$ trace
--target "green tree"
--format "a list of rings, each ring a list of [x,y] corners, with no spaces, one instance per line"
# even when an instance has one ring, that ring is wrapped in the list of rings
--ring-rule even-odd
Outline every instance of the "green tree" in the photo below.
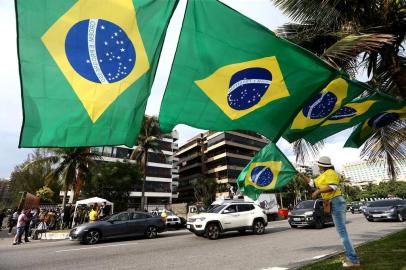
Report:
[[[114,207],[115,211],[122,211],[128,209],[128,202],[131,190],[133,190],[136,183],[141,181],[141,175],[140,168],[135,164],[128,162],[99,162],[98,166],[91,169],[91,176],[90,180],[85,182],[82,188],[82,194],[87,197],[92,197],[97,196],[108,200],[114,203]]]
[[[193,186],[194,190],[194,195],[197,202],[201,202],[203,203],[205,207],[210,206],[211,204],[215,199],[218,185],[216,180],[211,178],[207,179],[199,179],[195,182]]]
[[[47,179],[47,183],[51,184],[59,182],[63,188],[64,192],[62,207],[65,208],[68,189],[71,187],[73,189],[78,179],[85,179],[90,173],[89,167],[96,165],[95,160],[101,157],[95,153],[90,153],[89,148],[77,147],[79,148],[53,148],[48,150],[50,155],[48,156],[36,159],[26,165],[24,168],[28,170],[34,166],[37,166],[41,164],[52,164],[52,169],[46,177]]]
[[[52,202],[52,199],[54,195],[54,192],[49,187],[45,186],[36,191],[36,196],[40,198],[41,202]]]
[[[145,183],[146,179],[147,169],[148,154],[150,150],[156,153],[162,153],[162,152],[159,147],[159,141],[163,136],[160,130],[158,120],[156,117],[145,116],[135,148],[131,155],[130,160],[136,160],[140,166],[142,170],[143,177],[142,178],[141,203],[140,208],[144,210],[145,204]],[[165,159],[165,156],[162,154],[162,158]]]
[[[406,96],[406,56],[402,47],[405,41],[406,31],[406,6],[405,1],[390,0],[348,1],[341,0],[327,1],[303,0],[272,0],[293,22],[283,25],[278,31],[280,35],[318,55],[333,66],[346,71],[353,76],[366,69],[369,79],[368,84],[382,91],[396,96],[404,100]],[[372,162],[376,162],[379,158],[384,158],[387,164],[388,174],[394,179],[398,173],[396,161],[406,157],[406,121],[399,120],[385,127],[376,130],[373,136],[365,143],[361,153],[361,157],[366,157]]]
[[[17,204],[21,196],[21,192],[25,191],[34,194],[40,189],[47,184],[46,177],[52,170],[50,162],[46,162],[34,164],[27,168],[25,167],[35,160],[41,159],[45,158],[47,154],[45,150],[35,149],[32,154],[29,154],[26,161],[19,165],[17,165],[11,174],[10,183],[12,197],[14,205]],[[55,191],[51,201],[54,202],[59,202],[59,193],[60,189],[57,184],[52,184],[48,186]]]

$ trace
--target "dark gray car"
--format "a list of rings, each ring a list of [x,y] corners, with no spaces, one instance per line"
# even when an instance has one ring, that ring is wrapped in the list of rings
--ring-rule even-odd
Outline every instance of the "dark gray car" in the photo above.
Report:
[[[366,206],[364,214],[367,220],[371,222],[377,220],[397,220],[403,222],[406,218],[406,201],[398,199],[391,199],[387,200],[381,200],[370,202]]]
[[[291,227],[295,228],[299,226],[313,226],[318,229],[323,228],[325,224],[329,223],[333,223],[331,214],[325,214],[323,207],[323,199],[318,199],[316,200],[309,200],[303,201],[297,204],[289,213],[288,217],[288,221]]]
[[[120,212],[109,217],[103,220],[97,221],[92,223],[88,223],[80,225],[71,230],[70,235],[70,239],[79,241],[86,244],[94,244],[98,242],[102,239],[107,239],[123,237],[127,237],[143,235],[148,238],[155,238],[159,232],[163,232],[166,228],[164,220],[158,217],[142,212]]]

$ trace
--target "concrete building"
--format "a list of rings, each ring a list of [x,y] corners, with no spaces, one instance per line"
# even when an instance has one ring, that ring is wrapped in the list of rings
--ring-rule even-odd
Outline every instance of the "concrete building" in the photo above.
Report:
[[[234,186],[234,192],[236,189],[236,179],[244,167],[248,164],[252,157],[268,143],[268,140],[263,137],[252,132],[240,131],[231,131],[227,132],[210,132],[202,133],[192,138],[180,147],[176,155],[179,159],[179,171],[180,175],[178,188],[179,196],[178,202],[191,202],[195,200],[193,185],[198,181],[210,178],[215,179],[220,186],[221,193],[216,194],[219,196],[228,195],[229,186]]]
[[[178,133],[174,130],[172,133],[164,136],[159,142],[159,147],[162,153],[155,153],[151,150],[149,151],[147,164],[145,190],[145,203],[150,211],[157,207],[161,209],[172,202],[173,198],[177,198],[178,194],[177,190],[179,177],[178,158],[173,155],[178,150],[178,146],[177,142],[178,138]],[[111,162],[122,161],[129,158],[134,148],[129,148],[125,146],[118,146],[116,147],[106,146],[104,147],[94,147],[91,151],[100,153],[103,158],[103,161],[109,161]],[[142,186],[139,182],[130,193],[130,202],[129,207],[138,208],[141,202],[141,194]]]
[[[343,173],[345,177],[353,186],[358,186],[362,187],[370,183],[378,184],[382,182],[390,180],[390,179],[387,173],[386,165],[383,159],[378,162],[374,163],[369,163],[366,161],[362,161],[344,164],[343,167]],[[400,172],[397,180],[402,181],[406,181],[406,165],[405,160],[399,163],[398,162]]]
[[[303,164],[293,163],[292,165],[294,166],[297,171],[304,174],[309,176],[313,176],[314,175],[314,171],[312,167],[312,166],[305,165]]]

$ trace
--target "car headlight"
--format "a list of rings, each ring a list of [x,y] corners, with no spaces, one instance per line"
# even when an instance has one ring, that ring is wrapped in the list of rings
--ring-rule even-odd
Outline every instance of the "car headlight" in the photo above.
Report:
[[[313,215],[313,211],[308,211],[303,214],[305,215]]]
[[[395,208],[393,208],[391,209],[384,212],[386,213],[393,213],[395,210]]]
[[[201,218],[196,218],[196,221],[203,221],[207,218],[205,217],[199,217]]]

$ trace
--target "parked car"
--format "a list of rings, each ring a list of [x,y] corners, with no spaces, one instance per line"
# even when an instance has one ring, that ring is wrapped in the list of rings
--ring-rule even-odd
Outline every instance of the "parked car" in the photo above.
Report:
[[[86,223],[74,228],[70,231],[70,239],[79,241],[86,244],[94,244],[103,239],[117,238],[122,237],[130,237],[139,235],[143,235],[147,238],[155,238],[159,232],[163,232],[166,228],[165,221],[160,218],[161,217],[154,216],[144,212],[130,212],[126,211],[115,214],[105,219],[91,223]]]
[[[349,208],[349,210],[352,214],[357,213],[362,213],[362,207],[364,204],[364,203],[359,201],[355,201],[353,202],[352,202]]]
[[[185,228],[186,226],[186,220],[176,215],[171,211],[165,210],[167,217],[166,215],[165,223],[168,229],[169,228],[178,229]],[[161,217],[163,211],[162,210],[158,210],[158,211],[155,210],[150,213],[154,216],[158,216]]]
[[[397,220],[403,222],[406,218],[406,200],[394,199],[388,199],[386,200],[381,200],[369,202],[366,208],[364,214],[367,220],[371,222],[377,220]]]
[[[323,228],[325,224],[329,223],[333,223],[331,214],[324,214],[323,201],[321,198],[316,200],[309,200],[303,201],[297,204],[288,214],[288,222],[292,228],[296,228],[299,226],[312,226],[318,229]]]
[[[236,200],[226,199],[214,202],[207,210],[207,212],[189,217],[187,221],[187,229],[199,236],[203,236],[213,240],[218,239],[221,233],[229,231],[238,231],[243,234],[247,230],[252,230],[256,234],[263,234],[267,225],[267,216],[262,208],[253,202],[249,202],[242,200]]]

